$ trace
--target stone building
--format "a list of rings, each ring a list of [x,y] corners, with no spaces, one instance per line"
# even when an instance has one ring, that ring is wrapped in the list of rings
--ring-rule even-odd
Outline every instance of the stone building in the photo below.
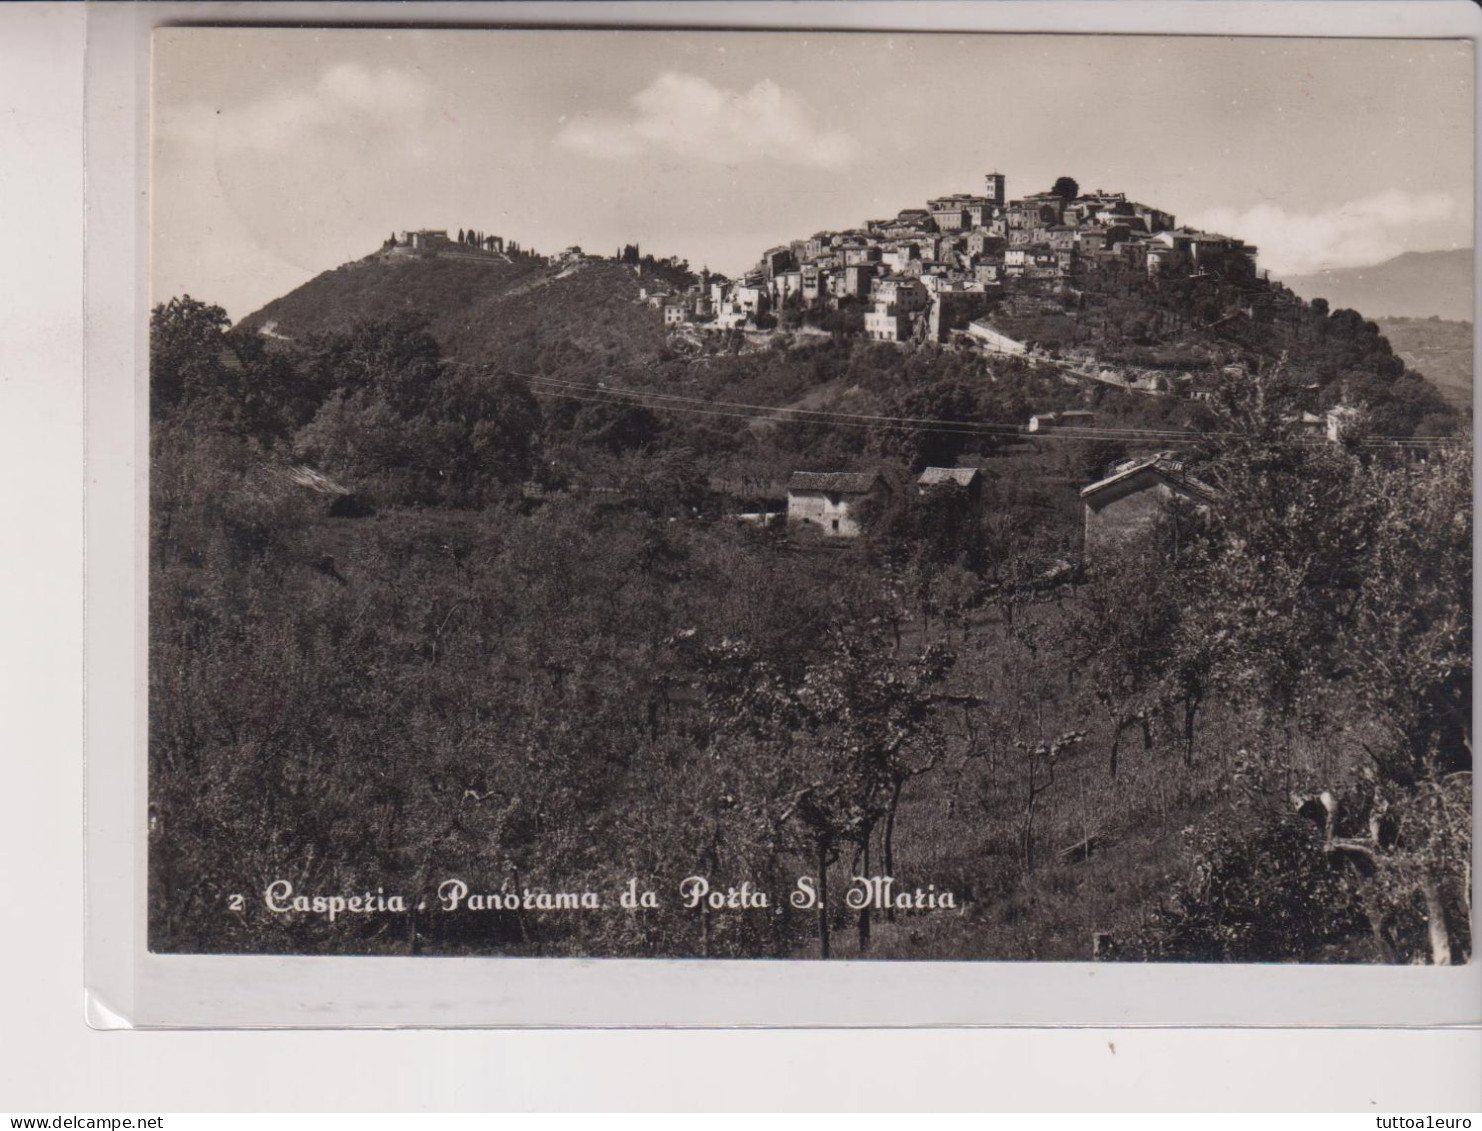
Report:
[[[889,486],[878,473],[808,472],[794,472],[788,483],[787,516],[789,523],[803,523],[818,526],[828,536],[854,538],[862,532],[858,511],[859,506],[867,500],[881,497],[889,493]]]
[[[992,304],[994,296],[984,289],[982,284],[974,284],[974,289],[951,289],[939,290],[934,296],[928,319],[928,333],[930,340],[939,342],[946,341],[953,330],[965,330],[973,320],[987,312]]]
[[[430,250],[443,247],[450,247],[453,243],[446,230],[423,229],[403,231],[399,233],[398,244],[418,250]]]
[[[909,314],[925,309],[930,298],[925,285],[918,279],[902,278],[895,275],[875,279],[871,294],[874,301],[895,309],[898,313]]]
[[[879,270],[876,264],[860,263],[846,266],[840,274],[836,275],[836,297],[862,298],[869,294],[872,282]]]
[[[1084,509],[1084,551],[1088,561],[1098,553],[1148,528],[1179,503],[1197,510],[1206,510],[1215,504],[1217,493],[1215,489],[1192,476],[1174,453],[1163,452],[1149,457],[1126,460],[1112,467],[1108,476],[1083,488],[1080,493]]]
[[[825,289],[827,277],[825,273],[821,271],[818,265],[810,262],[803,265],[800,271],[800,285],[802,298],[807,304],[817,301]]]
[[[912,331],[910,317],[883,303],[878,303],[864,314],[864,332],[866,337],[873,341],[888,342],[901,342],[910,339]]]
[[[795,266],[793,252],[790,246],[778,246],[767,250],[763,254],[760,266],[761,272],[768,280]]]
[[[971,255],[981,255],[994,252],[1001,251],[1004,245],[1004,241],[1001,237],[993,235],[985,228],[979,228],[969,233],[964,237],[962,247],[965,252]]]
[[[766,313],[770,307],[770,288],[759,284],[741,284],[734,287],[731,300],[735,307],[753,317]]]
[[[976,468],[956,468],[926,467],[917,480],[918,494],[924,494],[935,489],[952,489],[964,491],[975,502],[980,501],[983,479],[981,471]]]

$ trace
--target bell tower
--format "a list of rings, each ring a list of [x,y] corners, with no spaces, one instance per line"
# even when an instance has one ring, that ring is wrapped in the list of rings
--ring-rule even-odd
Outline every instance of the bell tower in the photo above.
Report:
[[[986,174],[985,181],[985,194],[988,200],[999,205],[1006,203],[1005,186],[1005,176],[1000,173],[994,172]]]

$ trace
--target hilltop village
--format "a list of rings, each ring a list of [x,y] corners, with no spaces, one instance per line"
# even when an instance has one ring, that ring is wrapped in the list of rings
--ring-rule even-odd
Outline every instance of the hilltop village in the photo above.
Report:
[[[669,272],[673,283],[644,288],[643,298],[662,312],[666,327],[712,332],[771,330],[786,318],[802,328],[826,311],[863,309],[863,334],[873,341],[972,344],[989,352],[1026,355],[1033,347],[994,329],[991,314],[1021,317],[1058,314],[1074,303],[1079,287],[1092,272],[1131,271],[1153,277],[1178,273],[1242,285],[1256,280],[1256,248],[1232,237],[1176,226],[1174,215],[1105,190],[1082,193],[1073,179],[1061,177],[1052,190],[1009,200],[1003,173],[988,173],[982,194],[953,193],[848,230],[819,232],[766,250],[756,266],[736,279],[705,271],[693,276],[684,262],[641,258],[634,244],[617,251],[617,261]],[[577,246],[545,258],[501,237],[473,231],[424,230],[395,233],[382,248],[388,253],[501,259],[529,256],[576,265],[589,257]]]
[[[757,266],[738,279],[706,278],[677,294],[659,294],[666,323],[721,330],[767,328],[781,311],[814,311],[856,302],[864,307],[864,333],[875,342],[945,342],[965,337],[988,351],[1024,355],[1029,347],[995,330],[986,316],[997,309],[1012,317],[1061,312],[1088,273],[1116,269],[1158,274],[1180,272],[1236,281],[1254,281],[1256,248],[1228,236],[1177,227],[1171,214],[1109,191],[1082,192],[1071,178],[1061,178],[1052,190],[1009,200],[1004,174],[988,173],[982,195],[955,193],[845,231],[825,231],[766,250]]]
[[[639,276],[639,300],[660,313],[672,345],[703,343],[708,335],[744,336],[761,345],[779,330],[805,334],[841,328],[877,343],[942,346],[1012,357],[1058,372],[1069,385],[1094,382],[1152,396],[1206,397],[1202,381],[1192,371],[1111,363],[1086,348],[1048,348],[1028,336],[1006,332],[1016,326],[1088,319],[1086,296],[1113,281],[1207,280],[1248,296],[1236,312],[1256,321],[1289,296],[1257,275],[1255,247],[1230,236],[1177,226],[1173,214],[1112,191],[1082,192],[1073,178],[1061,177],[1050,190],[1010,200],[1003,173],[986,173],[981,194],[947,194],[851,229],[816,233],[766,250],[755,267],[736,278],[690,269],[686,261],[641,255],[637,245],[625,245],[611,258]],[[1147,525],[1170,494],[1203,509],[1215,492],[1187,474],[1178,453],[1164,451],[1121,460],[1080,491],[1086,548]],[[826,537],[857,537],[859,504],[878,497],[884,484],[875,474],[798,471],[787,485],[787,510],[736,516],[765,523],[780,520],[821,528]],[[380,249],[384,256],[499,262],[531,261],[567,277],[603,259],[574,246],[550,256],[469,227],[455,233],[430,229],[395,232]],[[1022,427],[1031,436],[1053,431],[1089,439],[1097,435],[1094,411],[1067,409],[1033,414]],[[1291,420],[1299,435],[1337,442],[1356,411],[1341,404]],[[956,469],[928,468],[919,483],[956,486]],[[1199,369],[1241,370],[1209,358]]]

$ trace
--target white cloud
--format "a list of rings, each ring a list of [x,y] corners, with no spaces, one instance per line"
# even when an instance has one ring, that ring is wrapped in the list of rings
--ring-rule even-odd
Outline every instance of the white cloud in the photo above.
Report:
[[[768,80],[759,81],[746,92],[723,89],[695,75],[666,72],[631,99],[632,113],[625,117],[606,115],[584,117],[568,123],[556,134],[555,144],[598,159],[627,159],[646,152],[669,154],[724,164],[764,160],[835,170],[848,164],[859,150],[855,140],[844,132],[818,129],[804,100]]]
[[[429,97],[425,81],[413,72],[394,68],[371,69],[354,64],[341,64],[330,68],[311,86],[279,93],[224,111],[197,104],[180,109],[164,126],[165,139],[208,146],[218,154],[253,152],[286,155],[295,145],[352,142],[363,143],[367,137],[392,135],[413,129],[426,116]]]
[[[1240,237],[1258,246],[1260,263],[1277,275],[1299,275],[1324,269],[1371,265],[1410,250],[1429,250],[1441,246],[1467,246],[1470,241],[1469,214],[1450,193],[1414,194],[1399,190],[1388,190],[1313,213],[1295,213],[1267,203],[1242,211],[1220,207],[1189,218],[1193,226]]]

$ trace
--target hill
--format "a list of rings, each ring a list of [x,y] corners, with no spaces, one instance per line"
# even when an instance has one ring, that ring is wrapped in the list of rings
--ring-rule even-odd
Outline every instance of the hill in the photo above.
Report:
[[[1439,318],[1471,321],[1473,312],[1474,254],[1472,248],[1445,251],[1410,252],[1376,265],[1332,270],[1285,278],[1281,280],[1303,299],[1325,298],[1332,309],[1355,308],[1367,317]]]
[[[241,320],[239,327],[264,332],[276,339],[296,340],[315,332],[343,330],[357,322],[406,313],[422,314],[446,355],[465,360],[500,363],[513,368],[534,367],[547,349],[575,349],[587,354],[643,359],[655,356],[665,340],[661,316],[641,300],[642,280],[632,267],[611,261],[581,257],[548,261],[538,257],[408,257],[379,252],[322,274]]]
[[[610,259],[571,249],[553,257],[462,248],[449,242],[429,250],[392,241],[362,260],[328,271],[244,319],[239,326],[290,352],[297,340],[408,312],[422,316],[442,356],[458,364],[759,405],[844,408],[838,396],[852,389],[850,412],[880,411],[901,388],[890,355],[902,344],[925,359],[909,370],[929,384],[943,355],[977,359],[976,370],[991,375],[1002,367],[1003,355],[990,356],[969,326],[980,324],[1013,342],[1041,372],[1056,370],[1090,399],[1092,384],[1196,404],[1229,365],[1251,370],[1284,359],[1315,392],[1309,407],[1320,410],[1347,396],[1368,404],[1382,433],[1404,435],[1447,407],[1392,351],[1376,326],[1334,300],[1311,307],[1289,288],[1257,277],[1252,250],[1220,236],[1171,227],[1172,217],[1113,195],[1090,196],[1069,204],[1044,194],[1009,204],[990,224],[1039,224],[996,236],[997,227],[937,230],[933,212],[906,209],[897,217],[768,249],[759,266],[737,279],[696,278],[682,262],[639,257],[635,246]],[[1438,370],[1458,405],[1460,359],[1422,348],[1411,355]],[[1067,407],[1038,393],[1017,400],[1001,423],[1023,423],[1029,412]],[[1065,241],[1068,231],[1084,239],[1082,252],[1023,244],[1024,238]],[[1149,395],[1134,395],[1129,423],[1156,416]],[[966,224],[972,209],[944,198],[938,211]],[[535,394],[580,401],[575,391],[545,388]]]
[[[1469,323],[1431,318],[1387,318],[1376,320],[1381,332],[1389,341],[1393,349],[1405,364],[1423,375],[1440,389],[1450,402],[1458,407],[1468,407],[1472,404],[1474,373],[1473,326]]]

